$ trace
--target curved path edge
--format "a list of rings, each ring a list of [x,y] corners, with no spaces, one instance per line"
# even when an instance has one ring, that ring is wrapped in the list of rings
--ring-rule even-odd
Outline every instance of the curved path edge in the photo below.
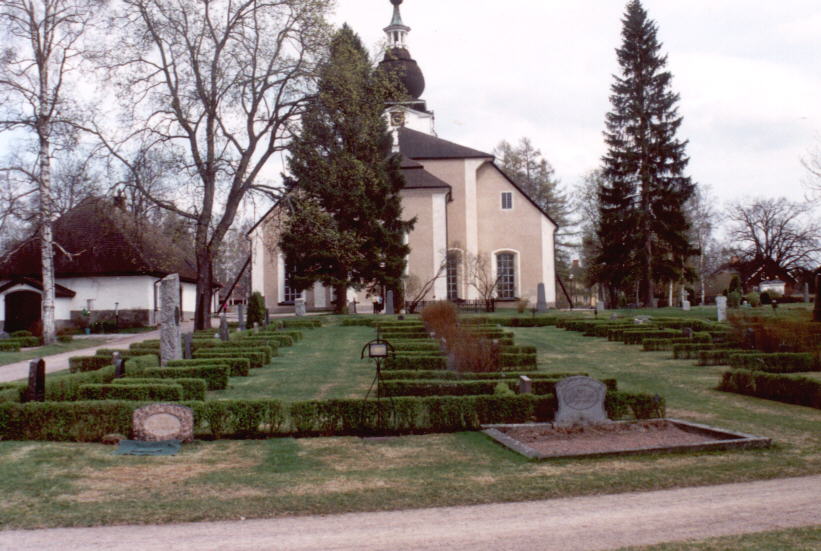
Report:
[[[700,539],[806,526],[821,525],[821,508],[818,500],[821,493],[821,475],[804,477],[656,491],[566,498],[527,502],[380,512],[146,526],[121,526],[0,532],[0,549],[49,551],[71,549],[98,550],[237,550],[403,550],[452,549],[492,550],[559,549],[563,551],[618,549],[627,546]]]

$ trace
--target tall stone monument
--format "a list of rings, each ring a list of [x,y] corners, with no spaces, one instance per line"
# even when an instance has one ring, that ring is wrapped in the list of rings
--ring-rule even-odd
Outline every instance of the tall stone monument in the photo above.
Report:
[[[181,320],[180,301],[180,283],[178,274],[171,274],[160,281],[160,357],[162,366],[166,366],[168,361],[182,359],[181,331],[180,324]]]
[[[241,331],[246,329],[245,306],[246,305],[240,304],[237,305],[239,328]]]
[[[220,318],[219,336],[221,341],[226,342],[229,340],[229,329],[226,314],[223,312]]]
[[[544,283],[540,282],[537,287],[537,301],[536,310],[541,313],[548,311],[548,306],[546,300],[546,296],[545,287]]]
[[[386,292],[385,315],[393,315],[397,312],[395,310],[394,299],[394,295],[393,290],[389,290]]]
[[[808,303],[810,302],[809,295],[809,283],[805,281],[803,287],[803,299],[804,303]]]
[[[727,321],[727,297],[721,296],[716,297],[717,321],[719,322],[723,322]]]
[[[41,357],[30,361],[30,366],[28,382],[28,386],[25,393],[25,402],[41,402],[45,401],[45,362]]]

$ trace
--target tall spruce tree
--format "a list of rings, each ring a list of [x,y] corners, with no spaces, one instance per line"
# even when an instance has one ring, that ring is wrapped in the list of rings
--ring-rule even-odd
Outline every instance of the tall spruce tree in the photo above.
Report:
[[[291,209],[284,224],[279,242],[287,266],[290,286],[296,290],[304,290],[317,281],[336,289],[335,308],[339,313],[346,307],[346,289],[381,286],[398,291],[409,248],[404,242],[404,234],[412,229],[415,220],[403,220],[399,193],[404,184],[398,154],[392,154],[392,139],[383,116],[386,98],[395,95],[396,85],[389,74],[375,70],[358,36],[346,25],[333,37],[327,62],[321,67],[318,92],[303,117],[301,131],[290,147],[288,164],[290,175],[285,182]]]
[[[684,172],[689,160],[685,152],[687,142],[675,137],[682,121],[677,110],[678,95],[671,90],[672,74],[666,70],[666,57],[657,38],[657,25],[649,19],[639,0],[630,0],[623,19],[622,46],[616,51],[621,71],[611,88],[611,110],[606,117],[605,140],[608,146],[602,169],[604,180],[599,193],[601,218],[597,230],[602,247],[598,261],[607,267],[602,273],[606,280],[601,282],[612,289],[637,282],[641,301],[648,306],[653,303],[655,283],[678,281],[683,277],[687,258],[696,253],[688,238],[689,225],[683,208],[694,191],[694,185]]]

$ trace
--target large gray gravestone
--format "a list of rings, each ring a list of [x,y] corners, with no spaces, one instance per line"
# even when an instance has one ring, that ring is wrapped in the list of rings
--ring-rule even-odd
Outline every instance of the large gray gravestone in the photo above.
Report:
[[[527,394],[532,393],[532,379],[524,374],[519,377],[518,388],[518,394]]]
[[[169,404],[156,403],[142,407],[134,411],[132,419],[132,427],[135,440],[152,442],[168,440],[178,440],[184,442],[193,442],[193,430],[194,418],[192,409],[184,406]]]
[[[246,330],[245,307],[243,304],[238,304],[237,307],[238,312],[239,330]]]
[[[168,361],[182,359],[181,335],[180,326],[181,319],[180,304],[180,284],[178,274],[171,274],[160,281],[160,349],[161,365],[166,366]]]
[[[304,317],[306,314],[306,307],[304,298],[297,298],[294,302],[294,312],[297,317]]]
[[[600,424],[609,422],[604,406],[607,387],[604,383],[586,376],[573,376],[560,380],[556,385],[555,390],[559,406],[554,421],[555,425],[563,426]]]
[[[727,297],[721,296],[716,297],[717,321],[722,322],[727,321]]]
[[[682,310],[685,311],[690,311],[691,309],[691,305],[690,301],[685,299],[685,300],[682,301]]]
[[[537,303],[536,308],[537,312],[545,312],[549,309],[546,301],[546,296],[545,287],[544,283],[539,283],[537,287]]]
[[[229,329],[227,320],[225,312],[223,313],[220,318],[219,337],[221,341],[226,342],[229,340]]]
[[[125,373],[125,360],[121,356],[120,352],[115,351],[112,355],[112,363],[114,367],[114,379],[118,379],[124,377]]]
[[[25,402],[41,402],[45,401],[45,362],[41,357],[30,361],[30,366],[28,384],[25,397]]]
[[[394,299],[394,295],[393,290],[388,290],[386,293],[385,310],[385,314],[389,315],[393,315],[396,313],[395,308]]]
[[[184,359],[192,359],[192,355],[193,333],[185,333],[183,336],[183,355]]]
[[[804,303],[808,303],[810,302],[809,295],[809,283],[805,281],[803,288],[803,299]]]

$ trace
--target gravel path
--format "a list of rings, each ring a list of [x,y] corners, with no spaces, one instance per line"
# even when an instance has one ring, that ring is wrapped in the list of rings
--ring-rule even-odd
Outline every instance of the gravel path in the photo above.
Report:
[[[399,511],[155,526],[125,526],[0,532],[0,549],[20,551],[33,550],[172,550],[176,551],[243,550],[390,550],[394,551],[446,549],[495,550],[552,550],[571,551],[615,549],[630,545],[644,545],[739,534],[821,524],[821,480],[818,476],[636,493],[558,499],[532,502]]]

